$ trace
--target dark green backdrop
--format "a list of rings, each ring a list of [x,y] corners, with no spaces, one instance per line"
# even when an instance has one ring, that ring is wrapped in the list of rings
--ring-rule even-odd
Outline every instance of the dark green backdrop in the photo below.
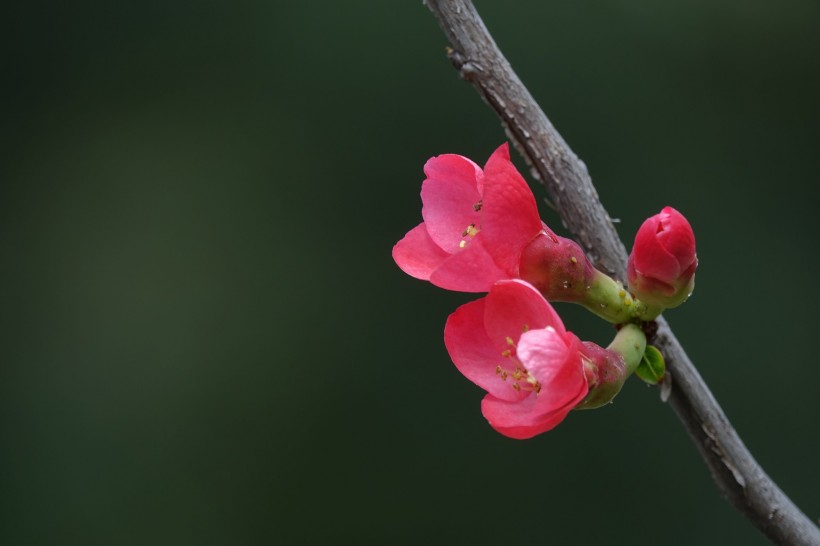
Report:
[[[450,151],[483,161],[505,138],[494,116],[444,57],[445,40],[422,2],[248,2],[21,2],[4,9],[3,121],[0,130],[0,544],[425,544],[437,539],[459,544],[765,544],[763,537],[721,499],[686,434],[655,391],[632,379],[614,406],[572,415],[556,430],[528,442],[511,441],[493,432],[479,413],[480,390],[458,374],[443,348],[442,329],[447,314],[472,296],[441,291],[402,274],[389,258],[392,244],[421,219],[419,192],[425,158]],[[586,161],[602,199],[628,242],[643,219],[669,203],[685,213],[696,230],[701,265],[694,297],[667,317],[744,439],[766,469],[812,518],[820,517],[818,328],[817,185],[820,168],[820,5],[814,0],[484,2],[477,4],[503,50],[574,150]],[[569,326],[586,338],[606,344],[611,331],[572,307],[561,306]],[[564,235],[557,216],[544,206],[544,219]]]

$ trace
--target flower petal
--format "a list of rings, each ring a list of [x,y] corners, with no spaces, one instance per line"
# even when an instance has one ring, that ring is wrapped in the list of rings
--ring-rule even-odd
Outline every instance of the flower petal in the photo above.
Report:
[[[501,400],[488,393],[482,401],[481,406],[482,413],[492,427],[501,434],[514,439],[527,439],[552,429],[563,420],[572,408],[566,407],[549,414],[540,414],[532,411],[535,406],[536,396],[531,396],[519,403]]]
[[[531,285],[521,280],[505,280],[496,283],[488,294],[484,320],[484,324],[489,338],[499,347],[504,348],[511,342],[515,345],[523,332],[552,326],[561,336],[566,331],[559,316],[543,296]]]
[[[660,213],[660,222],[664,230],[658,233],[658,238],[666,250],[677,258],[682,270],[684,270],[696,261],[695,250],[696,245],[693,231],[688,221],[682,214],[672,207],[666,206]]]
[[[499,268],[484,248],[481,233],[472,242],[470,246],[446,259],[436,271],[430,276],[431,283],[444,289],[467,292],[488,292],[496,281],[507,278],[506,273]]]
[[[520,400],[526,397],[529,393],[516,391],[507,383],[503,382],[496,372],[496,368],[502,358],[498,350],[490,341],[483,327],[485,298],[461,306],[447,318],[444,333],[444,341],[451,358],[460,372],[477,385],[502,399],[511,401]]]
[[[634,258],[630,255],[627,265],[627,275],[630,290],[644,297],[647,295],[658,295],[664,297],[672,297],[677,291],[676,287],[671,284],[664,282],[650,276],[645,276],[639,273],[634,264]]]
[[[521,336],[517,349],[518,358],[541,385],[533,411],[537,413],[549,414],[567,405],[573,407],[587,394],[588,385],[581,357],[582,345],[576,336],[569,331],[562,336],[551,329],[529,330]]]
[[[531,373],[542,383],[549,383],[552,378],[558,375],[561,371],[559,367],[563,365],[567,359],[569,348],[567,342],[554,328],[549,327],[544,329],[530,330],[522,334],[518,342],[517,351],[518,357]]]
[[[522,250],[541,230],[542,225],[534,196],[529,186],[510,160],[509,147],[506,142],[494,152],[485,165],[482,217],[482,233],[485,239],[485,245],[498,265],[513,277],[518,276],[518,264]]]
[[[566,416],[588,394],[588,386],[580,355],[581,343],[573,333],[567,333],[563,336],[551,329],[531,330],[521,336],[517,350],[519,358],[528,370],[539,382],[539,390],[520,402],[509,402],[489,394],[482,400],[482,412],[495,430],[511,438],[524,439],[548,431],[562,421]]]
[[[470,225],[477,232],[480,227],[480,209],[478,205],[482,198],[479,187],[483,176],[480,168],[470,160],[460,155],[446,154],[432,158],[426,163],[424,170],[427,177],[422,184],[421,196],[423,204],[422,213],[429,235],[437,245],[450,254],[458,252],[467,244],[474,234],[470,231]]]
[[[403,271],[413,277],[424,280],[429,280],[431,275],[450,255],[435,244],[427,232],[426,225],[422,223],[411,230],[393,248],[392,255],[394,260]]]
[[[658,235],[663,229],[659,217],[655,215],[647,219],[640,227],[636,235],[632,253],[634,258],[633,265],[636,271],[642,275],[652,277],[666,281],[677,278],[681,272],[680,265],[676,257],[665,248],[658,239]]]

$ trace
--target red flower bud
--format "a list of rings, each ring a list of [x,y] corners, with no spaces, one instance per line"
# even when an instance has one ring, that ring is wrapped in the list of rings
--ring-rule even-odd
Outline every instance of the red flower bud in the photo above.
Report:
[[[694,273],[698,264],[695,248],[695,238],[691,226],[684,216],[671,207],[665,207],[660,213],[647,219],[638,230],[633,248],[628,260],[627,273],[630,292],[644,302],[666,308],[675,307],[687,299],[694,287]]]

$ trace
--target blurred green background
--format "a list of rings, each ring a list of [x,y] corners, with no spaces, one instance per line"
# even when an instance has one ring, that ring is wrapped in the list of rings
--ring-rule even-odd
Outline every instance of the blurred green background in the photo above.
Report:
[[[441,331],[447,314],[473,295],[447,293],[402,274],[389,257],[392,245],[420,220],[419,190],[426,158],[445,152],[462,153],[481,164],[505,138],[494,115],[445,60],[443,35],[422,2],[22,2],[6,7],[0,176],[0,544],[419,544],[436,539],[465,544],[767,544],[762,536],[721,498],[689,439],[657,392],[632,380],[612,407],[571,415],[559,428],[528,442],[511,441],[495,433],[479,414],[482,391],[458,374],[444,350]],[[641,221],[669,203],[686,214],[697,231],[701,264],[694,298],[666,316],[747,444],[768,472],[811,518],[819,518],[820,370],[813,352],[818,320],[817,192],[820,152],[820,5],[814,0],[483,2],[477,4],[503,50],[571,146],[586,161],[602,199],[628,245]],[[567,324],[582,337],[606,344],[611,330],[577,309],[561,305]],[[565,236],[556,214],[544,206],[544,220]]]

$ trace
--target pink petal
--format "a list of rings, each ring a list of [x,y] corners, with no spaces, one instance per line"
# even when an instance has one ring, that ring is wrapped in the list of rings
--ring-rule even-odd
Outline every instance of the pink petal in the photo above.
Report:
[[[647,219],[638,230],[632,252],[634,269],[642,275],[665,281],[675,280],[681,272],[680,264],[675,256],[666,250],[664,246],[658,239],[658,233],[663,229],[659,219],[657,215]]]
[[[530,330],[522,335],[517,348],[518,357],[527,369],[541,385],[533,411],[537,413],[550,414],[567,405],[573,408],[579,400],[578,395],[583,391],[582,399],[588,391],[588,385],[581,358],[582,345],[576,336],[570,332],[561,336],[551,328],[540,330]]]
[[[533,193],[526,182],[510,160],[508,144],[505,143],[497,149],[489,159],[485,167],[482,218],[482,233],[485,239],[485,246],[502,269],[511,273],[510,277],[517,276],[519,259],[523,248],[541,231],[542,225]]]
[[[545,375],[543,366],[536,366],[537,370],[542,376],[540,392],[536,395],[531,393],[527,398],[519,402],[504,401],[489,393],[482,401],[482,413],[494,429],[510,438],[525,439],[550,430],[562,421],[566,416],[588,393],[588,386],[578,350],[571,349],[563,363],[549,366],[553,369]],[[529,357],[535,356],[528,353]]]
[[[552,429],[563,420],[572,408],[566,407],[549,414],[539,414],[532,411],[535,405],[536,397],[532,396],[519,403],[501,400],[488,393],[482,401],[481,406],[482,413],[492,427],[501,434],[514,439],[527,439]]]
[[[522,334],[517,344],[517,353],[518,357],[531,373],[542,383],[548,383],[552,377],[558,375],[561,371],[559,367],[563,365],[567,359],[569,346],[561,335],[550,326],[544,329],[530,330]]]
[[[508,337],[515,345],[523,332],[543,328],[549,326],[555,329],[560,335],[564,335],[566,331],[560,318],[553,308],[541,294],[529,284],[520,280],[505,280],[495,284],[488,294],[484,320],[484,324],[490,339],[499,347],[503,349],[509,344]]]
[[[484,248],[481,233],[466,248],[446,259],[441,265],[430,277],[431,283],[439,287],[451,290],[467,292],[487,292],[497,280],[507,278],[505,272],[499,268]]]
[[[496,372],[496,368],[502,358],[498,350],[490,341],[483,326],[485,297],[476,301],[463,305],[448,317],[444,332],[444,341],[451,358],[460,372],[477,385],[503,399],[513,401],[525,398],[529,393],[516,391],[507,383],[503,382]]]
[[[663,209],[659,215],[663,231],[658,233],[658,238],[666,250],[670,253],[675,256],[682,269],[685,269],[695,261],[695,239],[693,231],[687,219],[679,212],[675,209],[667,206]]]
[[[413,277],[424,280],[429,280],[431,275],[450,255],[435,244],[427,232],[425,224],[423,223],[410,230],[393,248],[392,255],[394,260],[403,271]]]
[[[637,293],[644,294],[652,294],[670,297],[676,293],[677,289],[671,284],[659,280],[652,277],[639,274],[634,265],[634,258],[630,255],[627,265],[627,276],[629,288]]]
[[[589,390],[580,355],[581,343],[573,333],[566,333],[562,336],[552,328],[538,330],[531,330],[522,335],[518,343],[517,352],[519,358],[530,373],[538,380],[540,387],[537,394],[533,392],[525,399],[518,402],[504,401],[489,393],[482,401],[482,413],[496,430],[509,437],[523,439],[545,432],[560,423],[566,416],[587,394]]]
[[[478,204],[482,198],[479,190],[480,180],[483,176],[479,167],[467,158],[452,153],[431,158],[426,164],[424,170],[427,177],[422,185],[421,195],[423,204],[422,213],[429,234],[435,243],[448,253],[453,254],[461,250],[463,241],[468,243],[471,236],[465,233],[471,225],[478,230],[481,224]]]

